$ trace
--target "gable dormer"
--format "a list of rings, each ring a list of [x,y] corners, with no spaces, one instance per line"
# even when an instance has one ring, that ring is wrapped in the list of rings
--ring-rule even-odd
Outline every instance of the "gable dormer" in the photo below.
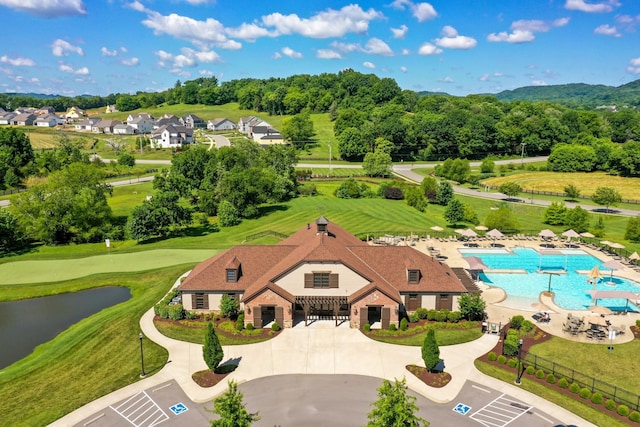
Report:
[[[234,257],[225,267],[225,281],[229,283],[234,283],[238,282],[241,276],[241,264],[238,258]]]
[[[417,284],[419,283],[422,276],[421,271],[418,269],[412,268],[408,268],[407,271],[407,282],[410,284]]]
[[[329,221],[323,216],[322,216],[316,220],[317,233],[320,234],[328,234],[328,227]]]

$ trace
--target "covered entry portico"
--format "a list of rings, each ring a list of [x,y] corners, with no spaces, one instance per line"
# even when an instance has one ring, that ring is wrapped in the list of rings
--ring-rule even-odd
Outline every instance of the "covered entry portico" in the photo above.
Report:
[[[295,296],[295,305],[297,313],[301,311],[304,317],[305,326],[309,326],[309,322],[313,322],[319,320],[334,320],[336,326],[345,321],[349,321],[350,311],[350,307],[347,296],[332,296],[315,295],[311,296]]]

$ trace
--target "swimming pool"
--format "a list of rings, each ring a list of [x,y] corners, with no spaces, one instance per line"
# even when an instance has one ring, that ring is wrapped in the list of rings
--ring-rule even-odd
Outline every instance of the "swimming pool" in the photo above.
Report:
[[[503,304],[514,307],[531,309],[531,304],[537,302],[540,292],[548,290],[550,279],[555,303],[560,307],[571,310],[584,310],[593,304],[591,296],[585,292],[593,289],[593,285],[587,282],[588,277],[584,274],[578,274],[575,270],[590,271],[596,265],[601,267],[602,262],[584,251],[573,249],[542,250],[539,252],[530,248],[514,248],[510,250],[502,249],[467,248],[459,250],[465,256],[477,256],[491,270],[525,270],[527,274],[503,273],[482,273],[479,278],[489,285],[503,288],[508,295]],[[611,269],[601,268],[602,280],[596,284],[596,290],[608,290],[640,292],[640,285],[632,281],[611,275]],[[625,310],[626,299],[601,299],[597,303],[617,311]],[[629,303],[628,310],[637,310],[637,307]],[[561,273],[551,275],[544,272]]]

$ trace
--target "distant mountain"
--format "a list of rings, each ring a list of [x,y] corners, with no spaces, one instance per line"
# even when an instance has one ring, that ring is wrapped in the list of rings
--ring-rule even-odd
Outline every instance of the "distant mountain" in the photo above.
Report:
[[[541,86],[530,86],[499,92],[493,96],[502,101],[548,101],[573,107],[594,108],[605,105],[614,105],[619,108],[625,106],[640,107],[640,79],[617,87],[602,85],[593,85],[580,83],[572,84]]]
[[[61,95],[53,94],[30,93],[15,93],[8,92],[2,94],[5,95],[12,97],[27,97],[39,99],[55,99],[61,97]]]

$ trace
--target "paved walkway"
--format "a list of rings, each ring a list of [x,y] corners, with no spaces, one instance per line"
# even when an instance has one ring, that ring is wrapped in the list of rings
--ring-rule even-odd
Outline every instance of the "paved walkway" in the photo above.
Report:
[[[441,355],[447,371],[452,374],[453,380],[444,388],[431,388],[420,381],[404,368],[409,364],[422,365],[421,348],[380,343],[367,338],[357,330],[349,328],[346,323],[336,328],[332,322],[318,322],[309,327],[299,326],[285,330],[273,339],[257,344],[224,347],[225,362],[239,363],[239,368],[227,377],[241,383],[265,376],[288,374],[357,374],[391,379],[405,377],[409,388],[437,403],[451,402],[460,392],[468,379],[509,394],[532,404],[541,410],[559,419],[582,426],[592,425],[573,414],[517,387],[489,377],[476,370],[474,360],[494,347],[498,340],[497,335],[484,335],[478,340],[458,345],[441,347]],[[150,309],[140,320],[141,329],[147,338],[167,348],[170,361],[156,374],[109,394],[90,403],[51,424],[53,427],[74,425],[109,406],[143,390],[156,386],[174,379],[192,401],[197,402],[210,401],[226,389],[226,380],[211,388],[202,388],[192,381],[191,375],[195,372],[207,369],[202,356],[202,346],[171,339],[159,333],[153,324],[154,310]]]

